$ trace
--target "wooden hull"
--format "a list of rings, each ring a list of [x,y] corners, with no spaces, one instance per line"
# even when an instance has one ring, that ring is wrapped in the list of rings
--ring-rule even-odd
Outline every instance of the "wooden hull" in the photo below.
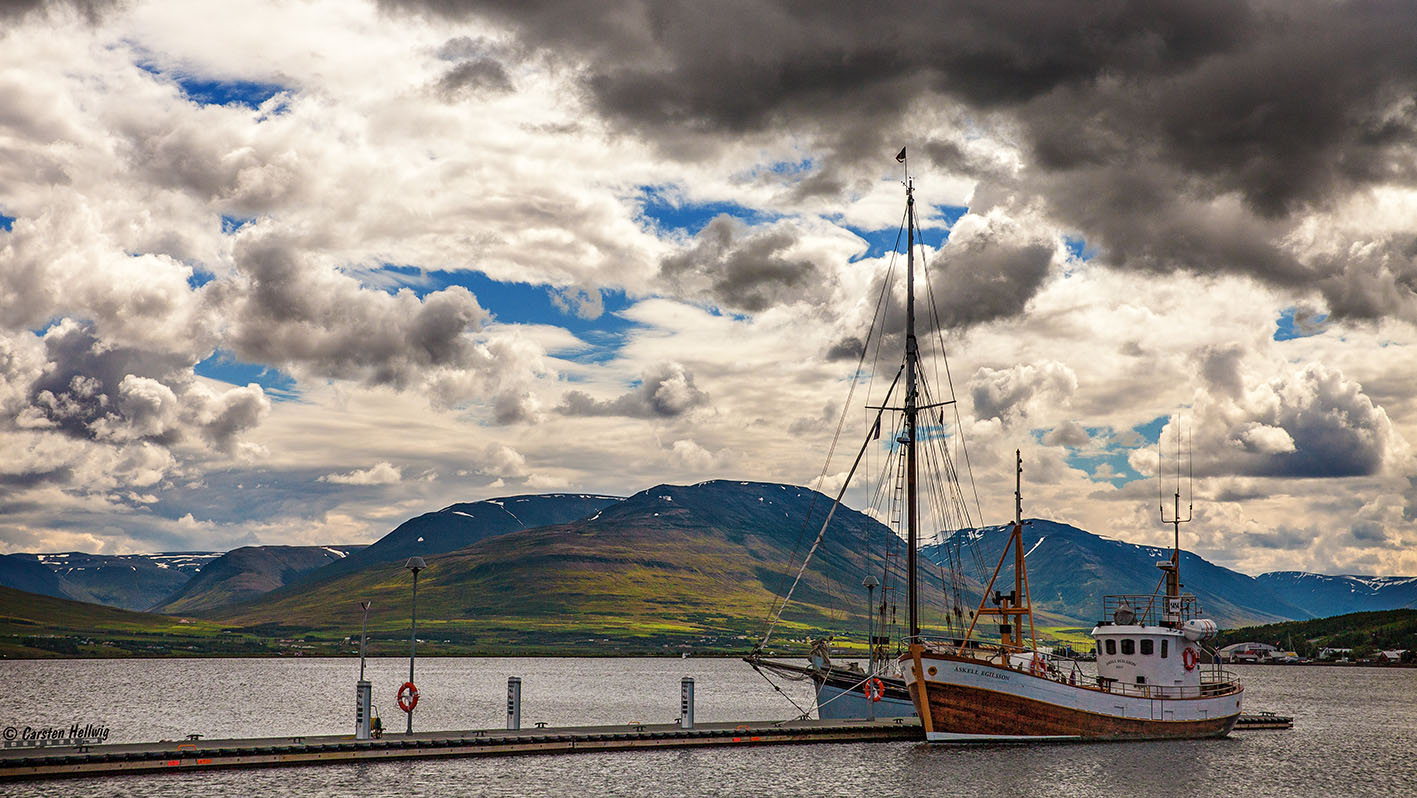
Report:
[[[913,702],[920,714],[930,713],[925,726],[927,739],[934,742],[1014,742],[1060,740],[1140,740],[1220,737],[1229,734],[1240,714],[1241,693],[1193,698],[1149,698],[1126,696],[1069,684],[988,663],[923,657],[924,665],[937,673],[920,681],[912,671],[906,677]]]

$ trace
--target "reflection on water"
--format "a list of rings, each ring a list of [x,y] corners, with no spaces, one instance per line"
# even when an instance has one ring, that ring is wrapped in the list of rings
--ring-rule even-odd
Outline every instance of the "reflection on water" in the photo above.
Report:
[[[1090,796],[1167,795],[1403,795],[1417,790],[1417,669],[1238,666],[1247,685],[1246,706],[1294,715],[1294,730],[1241,732],[1226,740],[1150,743],[953,747],[903,743],[794,746],[378,763],[0,785],[0,794],[70,796],[82,793],[185,796],[312,795],[824,795],[1045,794]],[[351,733],[357,659],[198,659],[0,662],[0,725],[106,724],[113,742],[177,738],[193,732],[210,737]],[[677,716],[680,677],[696,678],[696,718],[702,722],[791,717],[793,706],[747,666],[733,659],[429,658],[418,662],[417,679],[422,695],[414,721],[417,730],[495,728],[504,725],[506,677],[523,678],[523,724],[571,725],[670,722]],[[389,729],[404,728],[393,693],[407,677],[407,659],[370,660],[376,703]],[[810,691],[800,682],[781,686],[796,703],[810,707]]]

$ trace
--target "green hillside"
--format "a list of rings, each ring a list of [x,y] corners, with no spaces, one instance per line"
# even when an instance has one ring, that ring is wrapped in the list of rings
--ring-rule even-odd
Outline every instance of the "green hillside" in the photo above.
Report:
[[[427,651],[547,651],[665,653],[681,650],[742,652],[755,642],[778,592],[786,590],[831,501],[806,489],[771,484],[725,482],[686,486],[657,486],[576,523],[511,532],[429,560],[419,584],[419,638],[428,640]],[[331,641],[358,630],[361,598],[371,600],[370,631],[379,645],[402,646],[408,627],[412,576],[399,564],[371,568],[296,591],[284,590],[216,616],[224,623],[286,635],[310,632]],[[839,511],[780,628],[782,645],[805,644],[805,637],[847,632],[859,638],[864,627],[865,595],[860,586],[867,551],[894,551],[896,582],[900,581],[901,544],[884,526],[846,507]],[[925,589],[926,601],[940,606],[938,590]]]
[[[1404,649],[1417,651],[1417,609],[1399,609],[1386,611],[1353,613],[1326,618],[1247,627],[1225,631],[1218,638],[1217,647],[1243,642],[1261,642],[1277,646],[1284,650],[1293,650],[1301,656],[1314,657],[1322,647],[1352,648],[1361,658],[1379,650]]]
[[[210,622],[145,613],[24,592],[0,586],[0,658],[165,656],[219,655],[276,653],[278,649],[261,636],[243,633]]]

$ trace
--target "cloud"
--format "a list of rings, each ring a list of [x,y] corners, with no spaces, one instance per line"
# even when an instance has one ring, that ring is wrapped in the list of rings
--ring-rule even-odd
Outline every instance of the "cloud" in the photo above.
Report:
[[[643,136],[674,157],[710,159],[732,141],[789,125],[822,153],[810,182],[839,197],[907,138],[903,117],[941,106],[964,108],[968,121],[933,130],[918,151],[980,180],[985,206],[1024,193],[1041,197],[1049,215],[1083,235],[1114,266],[1151,271],[1238,272],[1304,293],[1316,288],[1338,317],[1417,316],[1410,254],[1394,268],[1356,258],[1321,259],[1294,247],[1290,237],[1311,215],[1328,212],[1337,200],[1383,184],[1415,185],[1417,65],[1405,55],[1417,48],[1417,25],[1403,2],[1351,6],[1308,0],[1276,6],[1262,2],[1166,2],[1115,7],[1083,2],[886,3],[863,9],[767,2],[710,10],[689,4],[612,3],[589,15],[570,2],[545,2],[494,6],[425,0],[384,0],[385,7],[456,18],[475,17],[508,27],[520,44],[577,65],[583,88],[597,112],[623,130]],[[1012,142],[1019,166],[1010,170],[960,157],[960,127]],[[900,28],[900,18],[949,17],[950,24]]]
[[[1295,371],[1255,385],[1239,371],[1239,361],[1226,357],[1227,369],[1216,370],[1204,365],[1205,389],[1197,393],[1194,408],[1194,449],[1196,474],[1275,477],[1345,477],[1378,475],[1391,460],[1401,457],[1407,446],[1394,429],[1385,411],[1364,394],[1361,386],[1338,371],[1319,363],[1310,363]],[[1174,421],[1161,433],[1173,440],[1176,431]],[[1236,393],[1235,381],[1245,385]]]
[[[823,292],[830,290],[829,278],[809,260],[792,254],[798,242],[790,227],[780,226],[756,230],[729,215],[718,215],[697,234],[691,247],[662,259],[659,275],[684,296],[699,297],[721,307],[757,313],[775,305],[823,299]]]
[[[1040,441],[1046,445],[1053,446],[1060,445],[1075,448],[1084,447],[1091,441],[1091,437],[1081,425],[1074,421],[1066,421],[1044,434]]]
[[[229,347],[243,360],[270,364],[319,377],[357,380],[369,384],[405,388],[423,383],[429,371],[442,367],[470,370],[491,370],[490,356],[470,336],[491,318],[469,291],[458,285],[419,298],[406,289],[393,294],[365,289],[357,281],[317,261],[304,244],[284,237],[255,234],[237,243],[235,262],[245,280],[221,284],[215,291],[217,300],[230,312]]]
[[[968,383],[976,419],[980,420],[997,419],[1007,424],[1027,418],[1037,403],[1065,404],[1077,388],[1077,377],[1070,367],[1056,361],[1047,361],[1036,364],[1023,364],[1000,370],[982,366]]]
[[[697,388],[692,374],[681,364],[670,362],[660,365],[644,374],[639,388],[612,400],[597,400],[582,391],[567,391],[557,411],[572,416],[623,416],[641,418],[670,418],[679,416],[708,402],[708,395]]]
[[[319,481],[339,484],[360,486],[397,484],[402,481],[402,470],[385,461],[368,468],[341,474],[330,474],[319,477]]]

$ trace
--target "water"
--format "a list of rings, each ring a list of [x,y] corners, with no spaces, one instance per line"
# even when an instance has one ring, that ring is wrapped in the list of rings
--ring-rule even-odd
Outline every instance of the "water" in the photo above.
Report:
[[[1246,707],[1295,716],[1294,730],[1237,732],[1228,739],[1178,742],[959,747],[893,743],[728,748],[331,765],[0,785],[0,795],[69,796],[78,794],[224,797],[274,795],[665,795],[704,796],[939,795],[1213,796],[1230,794],[1395,796],[1417,793],[1417,669],[1235,666],[1247,686]],[[351,733],[357,661],[346,659],[0,661],[0,726],[102,724],[111,729],[110,743],[178,738],[193,732],[210,737],[276,736]],[[503,727],[507,676],[523,678],[523,724],[579,725],[671,722],[677,717],[680,677],[696,678],[696,718],[699,722],[787,718],[792,706],[746,665],[731,659],[432,658],[418,662],[417,679],[422,695],[414,720],[417,731]],[[376,703],[389,730],[402,731],[404,723],[392,697],[407,675],[407,660],[382,659],[369,662]],[[787,683],[783,688],[799,705],[811,706],[807,685]]]

